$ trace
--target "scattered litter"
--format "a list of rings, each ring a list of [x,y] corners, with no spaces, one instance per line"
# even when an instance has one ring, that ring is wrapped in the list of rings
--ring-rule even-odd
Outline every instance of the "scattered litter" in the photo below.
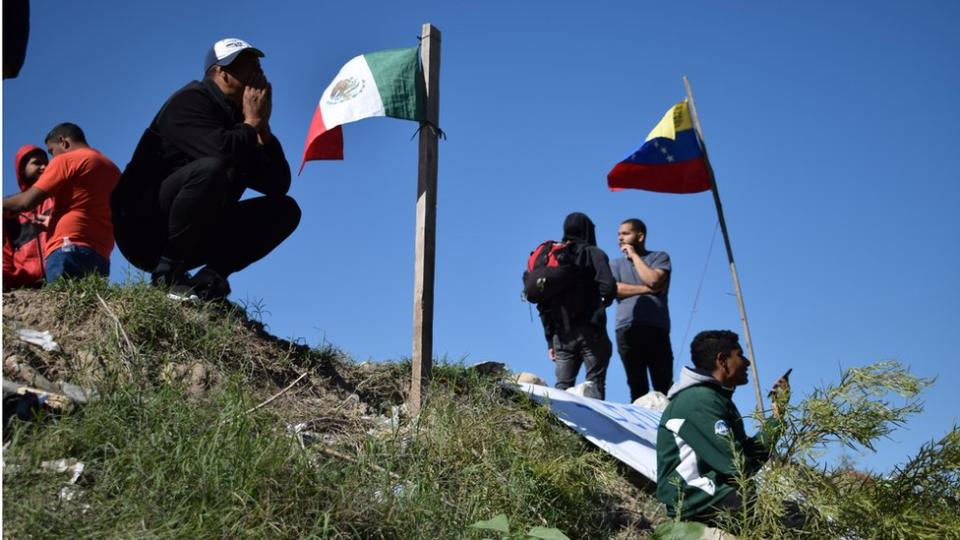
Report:
[[[59,345],[54,340],[52,334],[48,331],[40,331],[26,328],[17,330],[18,337],[25,342],[39,346],[46,351],[60,351],[61,349]]]
[[[64,487],[58,492],[58,500],[61,502],[71,502],[76,500],[82,496],[83,492],[76,484],[85,467],[84,463],[79,461],[74,458],[68,458],[58,460],[41,462],[40,467],[57,473],[70,472],[71,476]],[[84,504],[79,506],[82,513],[86,513],[92,506],[88,504]]]
[[[302,448],[318,444],[327,445],[333,445],[337,440],[336,435],[325,433],[320,433],[308,430],[309,422],[302,422],[294,424],[287,424],[286,429],[287,433],[295,437]]]
[[[309,423],[303,422],[302,423],[292,424],[287,424],[286,429],[287,433],[294,436],[298,441],[302,448],[315,442],[318,437],[316,433],[307,430],[308,424]]]
[[[384,430],[388,430],[392,432],[398,431],[400,427],[400,419],[401,411],[406,412],[405,403],[403,406],[391,406],[390,416],[384,415],[363,415],[359,418],[367,422],[373,423],[375,426],[367,430],[367,435],[376,435]]]
[[[62,502],[67,502],[72,501],[83,493],[78,486],[72,484],[63,487],[58,495],[58,499]],[[89,509],[89,505],[85,505],[85,510]]]
[[[402,483],[396,484],[389,489],[389,493],[395,498],[399,498],[413,493],[417,486],[412,482],[404,482]],[[377,502],[384,502],[384,494],[383,490],[376,490],[373,494],[374,500]]]
[[[514,382],[518,383],[535,384],[533,385],[547,386],[547,382],[535,374],[527,372],[521,372],[515,378]]]
[[[65,458],[57,460],[41,462],[40,467],[58,473],[71,472],[72,475],[68,483],[73,484],[78,480],[85,467],[84,463],[80,462],[74,458]]]
[[[49,391],[57,391],[56,386],[40,374],[32,367],[20,361],[20,358],[16,355],[11,355],[4,359],[4,373],[7,379],[18,379],[24,381],[30,386],[40,388]]]
[[[18,384],[11,381],[3,380],[2,387],[5,407],[10,406],[15,407],[16,413],[21,419],[30,421],[33,417],[33,409],[44,406],[59,412],[68,412],[72,410],[74,405],[73,401],[66,396]]]
[[[664,411],[669,403],[668,399],[663,393],[656,391],[651,391],[636,399],[632,404],[660,412]]]
[[[99,399],[99,395],[96,390],[84,388],[68,382],[62,381],[58,381],[57,386],[59,386],[60,392],[65,396],[76,403],[82,404],[86,404],[92,401]]]
[[[568,388],[567,391],[575,395],[588,398],[597,399],[601,399],[600,393],[595,382],[591,381],[585,381],[571,388]]]

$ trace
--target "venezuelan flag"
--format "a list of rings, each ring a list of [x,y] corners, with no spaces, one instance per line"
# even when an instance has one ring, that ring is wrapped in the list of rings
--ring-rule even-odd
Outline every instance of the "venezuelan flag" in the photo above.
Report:
[[[641,147],[615,166],[608,174],[608,186],[611,190],[630,189],[639,189],[667,193],[695,193],[710,190],[710,181],[705,159],[693,126],[687,101],[683,101],[673,106],[649,134]]]

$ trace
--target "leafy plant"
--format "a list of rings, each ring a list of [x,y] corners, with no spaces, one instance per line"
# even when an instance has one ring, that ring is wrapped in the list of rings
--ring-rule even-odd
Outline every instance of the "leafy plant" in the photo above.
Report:
[[[866,538],[919,539],[960,538],[960,519],[956,510],[960,505],[960,433],[956,425],[940,440],[926,444],[914,459],[886,475],[855,470],[848,462],[828,467],[819,461],[826,451],[835,446],[872,451],[877,440],[888,435],[923,408],[917,396],[933,381],[914,376],[901,363],[890,361],[844,371],[838,384],[818,389],[785,414],[786,432],[777,445],[776,454],[754,480],[742,475],[737,479],[742,500],[749,501],[740,510],[720,517],[724,527],[743,539],[810,538]]]
[[[503,538],[516,539],[527,539],[532,538],[544,540],[570,540],[560,529],[537,526],[533,527],[523,534],[519,533],[511,533],[508,519],[505,514],[499,514],[490,519],[478,521],[470,525],[471,528],[498,532],[504,534]]]

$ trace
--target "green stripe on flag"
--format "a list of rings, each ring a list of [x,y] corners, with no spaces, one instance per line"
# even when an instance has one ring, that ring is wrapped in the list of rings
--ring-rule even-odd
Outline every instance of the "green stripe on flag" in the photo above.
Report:
[[[422,122],[425,118],[424,104],[425,96],[423,80],[419,73],[418,58],[418,47],[402,49],[393,49],[364,54],[364,56],[379,90],[384,107],[386,116]]]

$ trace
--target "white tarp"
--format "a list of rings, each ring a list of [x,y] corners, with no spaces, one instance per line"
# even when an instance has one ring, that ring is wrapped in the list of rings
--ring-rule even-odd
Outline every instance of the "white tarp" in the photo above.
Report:
[[[656,435],[661,413],[641,406],[609,402],[578,396],[567,391],[532,384],[518,383],[519,389],[529,394],[538,401],[548,404],[551,410],[561,421],[599,447],[655,482],[656,478]]]

